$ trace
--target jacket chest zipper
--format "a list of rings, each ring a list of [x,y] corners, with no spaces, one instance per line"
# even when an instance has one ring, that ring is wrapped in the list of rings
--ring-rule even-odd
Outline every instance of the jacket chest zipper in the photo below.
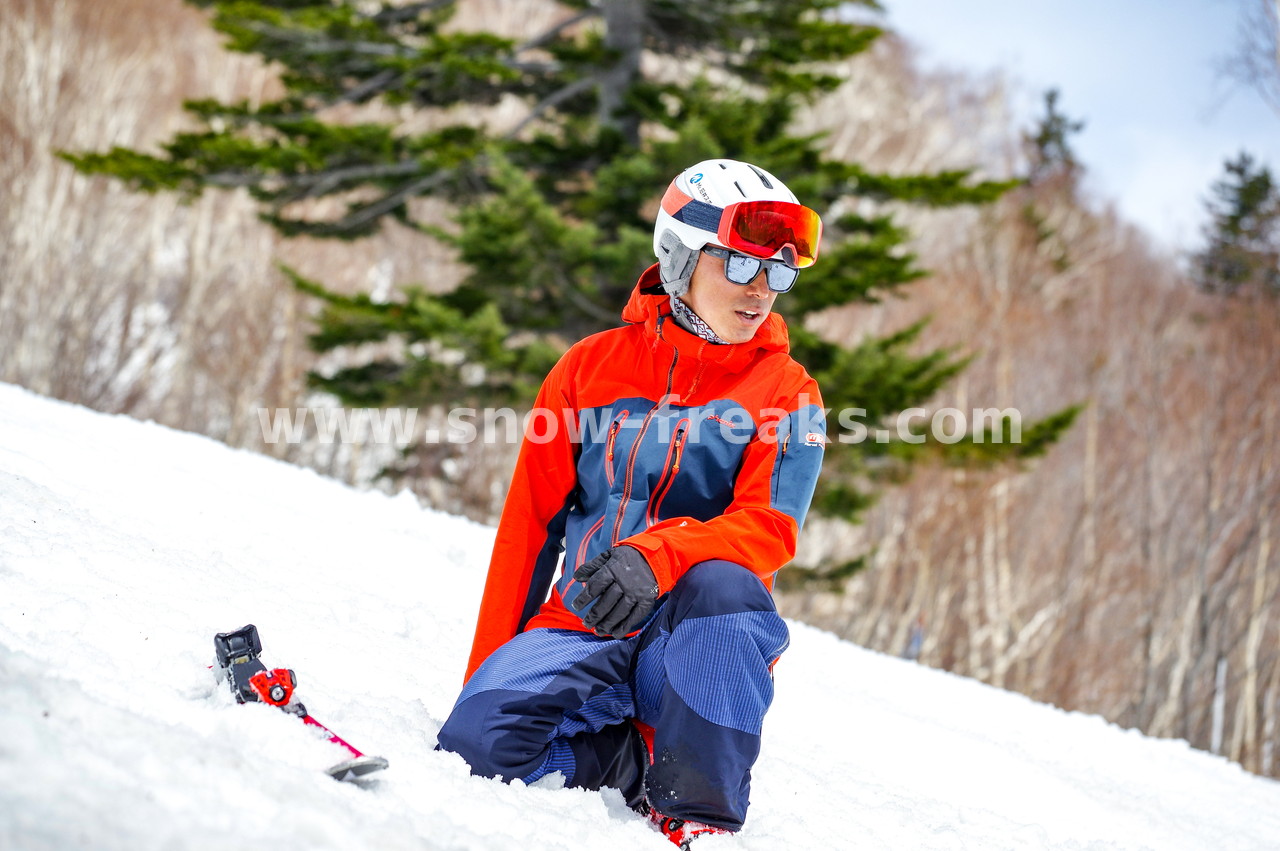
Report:
[[[578,550],[576,559],[569,571],[570,572],[585,563],[587,548],[592,538],[603,525],[605,517],[602,513],[600,518],[590,527],[583,538]]]
[[[679,471],[689,420],[686,418],[680,422],[674,436],[671,449],[668,454],[668,463],[659,482],[647,513],[647,519],[650,526],[659,521],[659,511],[662,503],[672,487]]]
[[[772,494],[772,498],[775,504],[777,503],[779,491],[781,484],[781,477],[778,473],[787,453],[792,434],[789,429],[778,448],[778,456],[775,462],[775,472],[773,476]]]
[[[614,419],[607,437],[605,453],[605,473],[607,484],[612,485],[614,481],[614,452],[617,435],[629,415],[629,411],[624,410]]]
[[[680,353],[676,349],[673,353],[672,361],[668,373],[665,392],[655,405],[648,411],[642,423],[638,434],[629,454],[623,491],[614,524],[611,539],[612,545],[616,546],[621,538],[622,525],[632,489],[635,466],[641,445],[654,416],[670,396],[673,384],[674,374]]]

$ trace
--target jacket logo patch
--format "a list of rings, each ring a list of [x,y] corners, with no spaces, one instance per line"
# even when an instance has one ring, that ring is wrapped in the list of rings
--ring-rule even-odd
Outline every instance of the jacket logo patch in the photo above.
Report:
[[[826,440],[824,434],[811,432],[806,434],[805,439],[805,445],[824,447]]]

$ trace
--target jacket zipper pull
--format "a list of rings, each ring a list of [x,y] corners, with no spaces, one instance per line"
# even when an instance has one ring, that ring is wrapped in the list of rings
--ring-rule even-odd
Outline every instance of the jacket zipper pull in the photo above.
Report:
[[[620,427],[620,423],[616,420],[611,427],[607,443],[607,461],[612,462],[614,458],[614,449],[616,436]]]
[[[674,461],[672,468],[672,474],[678,473],[683,452],[684,436],[686,429],[682,428],[677,431]]]

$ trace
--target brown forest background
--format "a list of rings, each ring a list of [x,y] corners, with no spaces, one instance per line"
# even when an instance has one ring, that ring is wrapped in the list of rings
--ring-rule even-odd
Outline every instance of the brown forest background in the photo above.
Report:
[[[779,594],[784,612],[863,644],[1222,754],[1259,773],[1280,777],[1280,558],[1274,538],[1279,530],[1280,311],[1274,301],[1217,298],[1196,291],[1168,257],[1066,177],[1015,192],[987,209],[940,213],[901,211],[931,277],[911,286],[909,299],[823,316],[821,331],[854,339],[933,316],[920,346],[958,345],[975,360],[933,407],[1017,408],[1028,422],[1076,401],[1088,405],[1078,422],[1046,457],[1025,468],[984,471],[928,467],[886,493],[859,527],[816,519],[805,529],[798,565],[837,563],[870,551],[870,565],[837,594],[811,587]],[[445,250],[395,227],[353,245],[282,239],[258,221],[245,195],[219,192],[183,206],[175,197],[136,195],[115,182],[78,176],[53,151],[153,145],[183,125],[183,97],[260,97],[274,86],[271,73],[250,59],[225,54],[198,12],[176,0],[0,0],[0,379],[62,399],[202,433],[368,486],[391,449],[357,444],[264,444],[256,410],[334,404],[307,391],[304,374],[318,363],[305,342],[312,305],[291,290],[276,266],[281,261],[336,288],[382,292],[407,281],[448,288],[460,272]],[[979,165],[987,176],[1005,177],[1019,161],[1020,141],[1001,80],[921,74],[904,44],[888,37],[846,69],[848,82],[808,119],[841,154],[890,173]],[[440,462],[415,488],[429,505],[491,519],[514,455],[511,447],[484,446]],[[514,31],[548,8],[514,0],[464,0],[458,26]],[[419,426],[441,422],[446,399]],[[827,398],[836,408],[859,401]]]

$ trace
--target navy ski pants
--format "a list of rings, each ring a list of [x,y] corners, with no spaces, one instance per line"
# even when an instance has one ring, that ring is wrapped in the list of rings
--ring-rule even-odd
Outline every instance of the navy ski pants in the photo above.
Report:
[[[594,789],[606,786],[620,789],[633,807],[644,797],[661,814],[738,830],[747,811],[751,768],[759,753],[762,721],[774,695],[770,667],[788,644],[788,632],[764,583],[747,569],[726,561],[706,561],[691,568],[664,599],[643,631],[624,640],[601,638],[587,632],[539,628],[522,633],[494,652],[469,680],[439,734],[439,747],[461,754],[476,774],[531,783],[552,772],[562,772],[570,786]],[[653,764],[631,718],[654,728]]]

